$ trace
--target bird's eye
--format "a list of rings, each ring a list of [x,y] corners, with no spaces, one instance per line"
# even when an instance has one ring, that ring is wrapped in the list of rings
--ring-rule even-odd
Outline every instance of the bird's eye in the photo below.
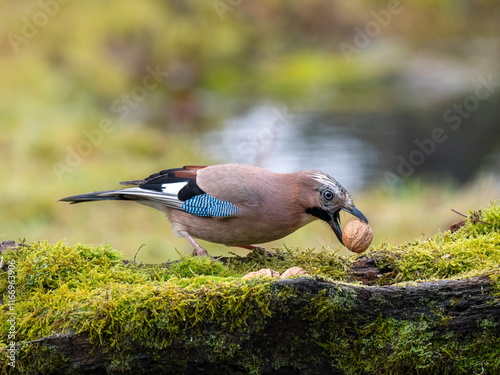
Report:
[[[326,190],[322,192],[322,195],[324,199],[329,200],[333,199],[334,194],[329,190]]]

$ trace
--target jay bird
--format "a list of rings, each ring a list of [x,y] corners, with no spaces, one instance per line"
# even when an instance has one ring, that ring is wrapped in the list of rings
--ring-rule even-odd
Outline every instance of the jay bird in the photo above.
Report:
[[[226,245],[242,247],[250,250],[257,248],[254,244],[264,243],[284,237],[316,219],[321,219],[330,225],[338,239],[343,244],[339,212],[345,210],[366,223],[367,219],[354,205],[350,195],[334,178],[320,171],[304,171],[280,174],[258,167],[240,164],[222,164],[211,166],[188,166],[160,171],[142,180],[124,181],[122,185],[136,185],[124,189],[101,191],[67,197],[60,200],[72,203],[106,200],[130,200],[159,210],[165,213],[170,221],[175,233],[184,237],[194,246],[193,255],[208,255],[206,250],[196,242],[195,238]]]

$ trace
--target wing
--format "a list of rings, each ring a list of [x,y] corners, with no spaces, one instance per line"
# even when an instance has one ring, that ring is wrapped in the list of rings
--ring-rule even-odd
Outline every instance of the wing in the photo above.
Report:
[[[124,181],[120,182],[121,185],[138,185],[142,187],[149,188],[154,188],[165,183],[172,183],[193,180],[191,179],[196,179],[197,171],[200,169],[206,168],[206,166],[199,166],[189,165],[181,168],[167,169],[151,175],[144,179],[140,180]]]
[[[203,166],[186,166],[182,168],[168,169],[154,174],[142,180],[126,181],[119,183],[125,185],[137,185],[139,186],[115,191],[103,192],[101,197],[121,195],[137,201],[141,203],[155,207],[155,203],[169,207],[179,209],[197,216],[208,217],[230,217],[235,215],[239,212],[239,208],[230,202],[216,198],[205,193],[198,185],[196,179],[198,170],[206,167]]]
[[[199,171],[196,180],[199,187],[205,192],[222,200],[229,201],[238,206],[255,206],[263,203],[269,195],[276,196],[276,193],[269,192],[281,192],[283,189],[282,177],[275,173],[262,168],[248,165],[238,164],[221,164],[208,167]]]

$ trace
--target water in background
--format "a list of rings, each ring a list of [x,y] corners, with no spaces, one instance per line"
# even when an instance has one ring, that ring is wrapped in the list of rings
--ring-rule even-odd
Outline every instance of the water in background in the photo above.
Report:
[[[292,114],[283,106],[264,103],[255,106],[243,114],[226,120],[221,128],[207,132],[200,140],[200,145],[219,161],[258,165],[280,173],[308,169],[321,170],[333,176],[349,190],[355,191],[379,183],[394,185],[412,177],[429,175],[452,178],[459,182],[465,182],[481,171],[487,170],[498,175],[500,157],[498,116],[493,116],[489,108],[498,111],[496,106],[483,106],[484,110],[474,114],[461,129],[454,131],[442,120],[443,109],[421,112],[364,113],[342,115],[329,113]],[[427,142],[428,149],[422,149],[419,145],[432,138],[432,131],[438,127],[442,128],[447,138],[445,142],[433,145]]]
[[[316,123],[311,125],[311,118],[301,115],[294,116],[288,113],[284,107],[280,108],[269,104],[264,104],[255,107],[243,115],[226,121],[223,128],[206,133],[201,145],[218,159],[231,162],[258,165],[279,172],[288,172],[309,169],[317,169],[332,175],[348,189],[356,190],[370,183],[380,166],[380,153],[374,146],[358,137],[348,128],[341,125]]]

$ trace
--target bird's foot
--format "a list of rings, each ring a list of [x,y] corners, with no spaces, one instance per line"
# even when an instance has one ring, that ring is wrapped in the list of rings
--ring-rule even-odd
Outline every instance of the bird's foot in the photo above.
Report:
[[[182,231],[181,230],[180,234],[184,237],[192,244],[194,248],[192,254],[194,256],[205,256],[210,257],[210,256],[206,250],[197,243],[194,239],[188,232]]]
[[[205,256],[210,257],[210,256],[207,251],[203,247],[199,246],[198,246],[194,248],[192,254],[194,256]]]

